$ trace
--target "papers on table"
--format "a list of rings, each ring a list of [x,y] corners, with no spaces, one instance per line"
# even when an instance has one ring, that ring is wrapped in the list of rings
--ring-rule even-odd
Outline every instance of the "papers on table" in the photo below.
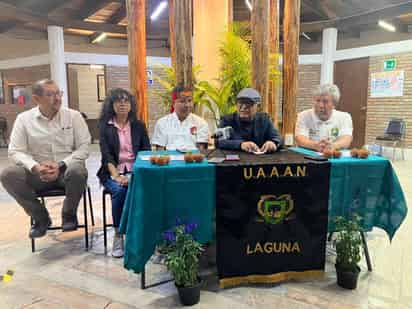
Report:
[[[175,161],[182,161],[184,160],[184,156],[183,154],[181,155],[169,155],[170,159],[170,160]],[[144,161],[148,161],[152,155],[143,155],[138,157],[140,158],[140,159]]]

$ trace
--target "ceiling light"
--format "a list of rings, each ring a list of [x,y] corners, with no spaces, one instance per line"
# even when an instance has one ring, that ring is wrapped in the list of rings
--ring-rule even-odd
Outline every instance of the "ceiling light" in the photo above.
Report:
[[[311,38],[304,32],[303,32],[300,34],[308,40],[311,40]]]
[[[150,15],[151,20],[156,20],[157,18],[167,6],[168,4],[168,2],[167,1],[163,1],[159,3],[159,4],[151,15],[151,17]]]
[[[252,5],[250,1],[251,0],[245,0],[245,2],[250,11],[252,11]]]
[[[382,28],[388,31],[394,32],[396,31],[396,27],[393,25],[389,23],[382,20],[379,20],[378,25]]]
[[[105,32],[102,33],[94,38],[91,43],[100,43],[102,41],[107,37],[107,33],[103,33]]]

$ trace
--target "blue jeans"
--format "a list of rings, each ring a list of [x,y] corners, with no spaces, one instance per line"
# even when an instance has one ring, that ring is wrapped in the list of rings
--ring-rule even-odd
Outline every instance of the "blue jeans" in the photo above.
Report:
[[[127,186],[123,186],[121,185],[117,182],[111,179],[109,179],[102,185],[111,193],[112,205],[112,212],[113,226],[115,227],[119,227],[126,196],[128,188]]]

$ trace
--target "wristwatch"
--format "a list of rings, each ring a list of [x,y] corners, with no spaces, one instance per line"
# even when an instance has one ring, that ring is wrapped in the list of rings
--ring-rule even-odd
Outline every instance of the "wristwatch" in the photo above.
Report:
[[[64,174],[65,170],[66,172],[67,167],[66,163],[63,161],[59,161],[61,162],[58,162],[59,173],[62,174]]]

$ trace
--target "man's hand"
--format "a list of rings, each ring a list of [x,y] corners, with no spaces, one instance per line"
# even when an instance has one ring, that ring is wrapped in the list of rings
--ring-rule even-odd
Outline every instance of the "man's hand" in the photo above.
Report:
[[[120,184],[120,185],[124,186],[128,186],[128,180],[129,180],[127,176],[121,175],[114,177],[114,180]]]
[[[44,161],[46,162],[41,162],[41,163],[34,166],[33,169],[34,173],[38,174],[40,178],[43,182],[52,182],[56,180],[59,176],[59,170],[58,165],[56,162],[50,161]]]
[[[267,141],[267,143],[266,141],[262,147],[261,147],[260,151],[263,152],[275,152],[277,149],[277,147],[275,143],[271,141]]]
[[[241,149],[244,151],[248,152],[259,151],[259,147],[253,142],[249,141],[247,142],[245,142],[241,143]]]
[[[37,165],[34,165],[32,169],[32,173],[40,176],[46,174],[48,169],[48,168],[40,164],[35,164]]]
[[[319,152],[323,152],[324,150],[331,149],[332,145],[331,144],[328,140],[321,140],[317,142],[316,142],[315,146],[315,150]]]

